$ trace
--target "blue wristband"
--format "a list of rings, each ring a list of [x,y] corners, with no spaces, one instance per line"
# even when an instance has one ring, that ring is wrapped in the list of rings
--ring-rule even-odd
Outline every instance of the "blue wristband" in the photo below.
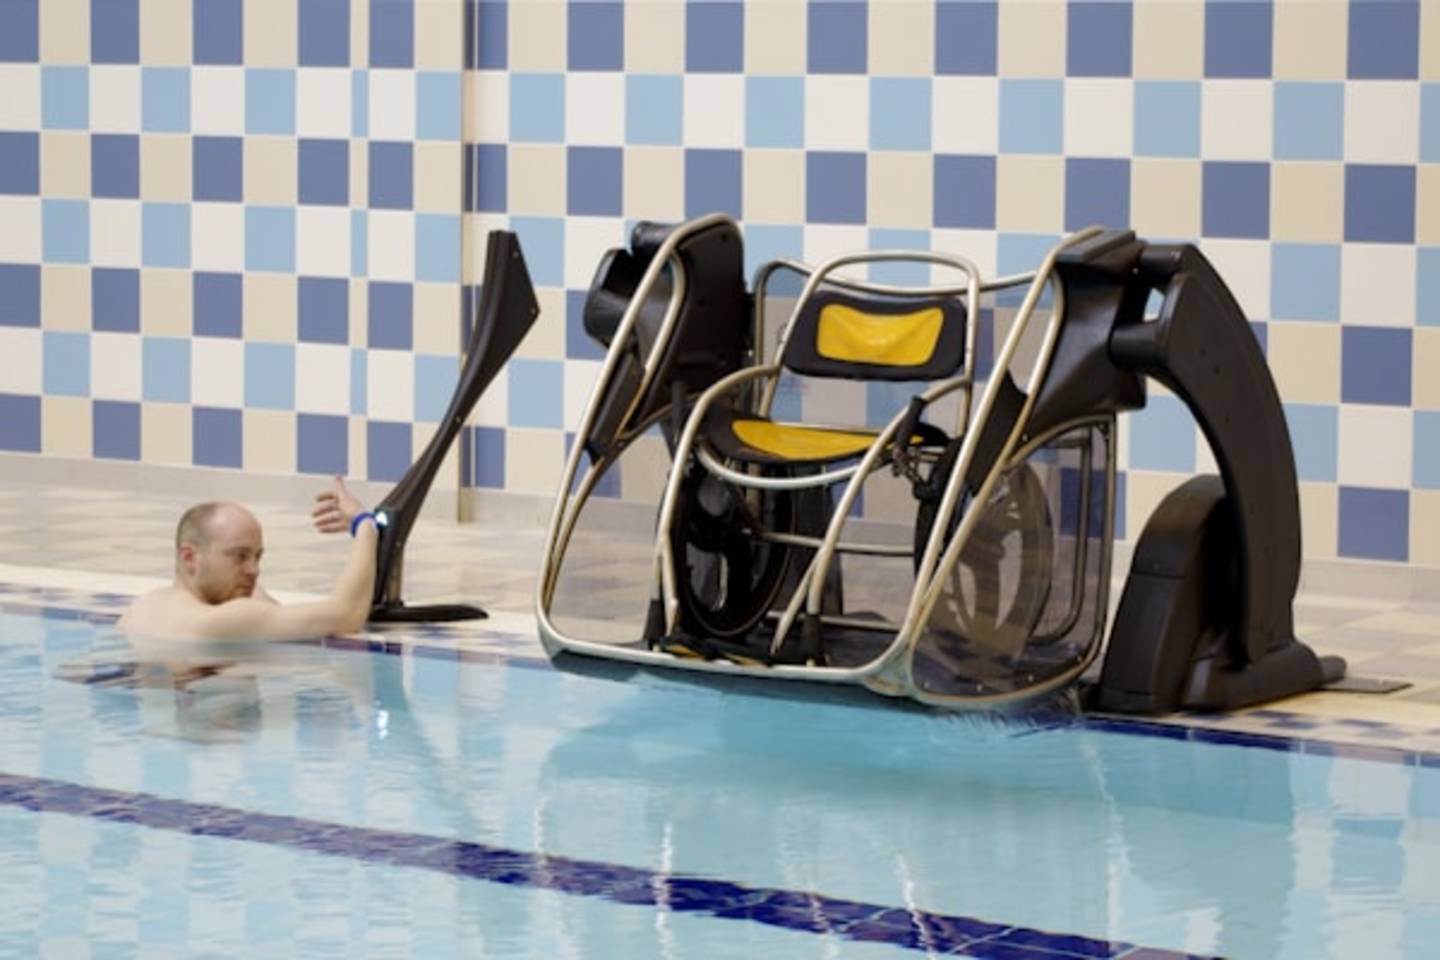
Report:
[[[375,525],[378,533],[380,525],[375,515],[372,512],[367,511],[356,514],[353,518],[350,525],[350,533],[352,537],[356,536],[360,523],[366,520],[370,521]]]

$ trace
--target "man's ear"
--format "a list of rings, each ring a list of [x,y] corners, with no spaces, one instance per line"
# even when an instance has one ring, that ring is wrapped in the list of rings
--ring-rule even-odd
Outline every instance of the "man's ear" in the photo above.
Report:
[[[197,565],[197,552],[195,546],[190,543],[181,543],[177,550],[177,556],[182,566],[188,574],[193,574]]]

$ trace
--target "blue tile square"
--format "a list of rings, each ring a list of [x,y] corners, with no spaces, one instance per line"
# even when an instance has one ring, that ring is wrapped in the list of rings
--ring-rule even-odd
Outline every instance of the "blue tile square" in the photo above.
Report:
[[[37,396],[0,393],[0,450],[39,453],[41,449],[41,399]]]
[[[296,81],[294,69],[247,68],[245,72],[245,129],[247,134],[293,135],[295,131],[296,103]]]
[[[1130,224],[1130,161],[1126,159],[1092,159],[1070,158],[1065,161],[1065,230],[1076,230],[1093,224],[1127,230]]]
[[[1346,164],[1345,170],[1345,240],[1350,241],[1413,243],[1415,238],[1416,169],[1412,166]]]
[[[39,61],[39,0],[8,0],[0,5],[0,62],[12,62],[33,63]]]
[[[681,143],[683,112],[683,79],[676,75],[631,74],[626,76],[625,139],[627,144],[656,145],[677,145]],[[747,107],[753,103],[748,92],[751,81],[747,81]],[[747,132],[752,119],[747,115]]]
[[[1440,247],[1422,247],[1417,250],[1417,309],[1416,324],[1423,326],[1440,326]],[[3,294],[0,294],[0,302],[3,302]],[[0,315],[0,323],[5,322]]]
[[[43,66],[41,72],[42,127],[46,129],[61,129],[80,130],[87,129],[89,124],[88,108],[89,76],[88,66]]]
[[[998,238],[996,250],[998,275],[1004,276],[1033,271],[1044,259],[1061,237],[1055,235],[1022,233],[1001,233]],[[1019,306],[1025,294],[1024,288],[1000,291],[996,297],[997,304],[1004,306]],[[1051,293],[1047,290],[1040,301],[1041,308],[1048,308],[1053,299]],[[981,335],[985,334],[982,326]]]
[[[744,3],[731,0],[688,0],[686,7],[686,70],[693,73],[704,72],[738,73],[744,70]]]
[[[241,410],[221,408],[195,407],[192,411],[192,461],[197,466],[243,468],[243,416]]]
[[[589,2],[568,4],[567,31],[568,69],[574,71],[617,71],[623,69],[624,53],[624,8],[622,3],[605,0],[589,0]]]
[[[933,190],[933,220],[936,227],[991,229],[995,228],[996,206],[996,158],[992,156],[971,156],[936,154],[934,161]]]
[[[441,421],[455,390],[458,381],[459,367],[457,357],[425,354],[416,354],[415,359],[414,388],[414,415],[417,422],[437,423]]]
[[[369,160],[369,204],[370,208],[395,209],[411,209],[413,205],[413,145],[408,142],[371,141],[368,146]]]
[[[993,76],[997,73],[998,25],[998,4],[992,0],[940,0],[935,9],[935,69],[938,74],[951,75]]]
[[[36,264],[20,264],[0,263],[0,326],[37,327],[41,326],[41,283],[40,266]]]
[[[808,5],[807,30],[807,60],[809,72],[819,74],[865,74],[868,70],[868,4],[827,0],[810,0]]]
[[[190,97],[190,68],[170,67],[144,67],[141,72],[142,94],[142,130],[149,132],[185,133],[189,131],[191,110]]]
[[[467,69],[505,70],[508,65],[508,0],[467,0],[465,35],[467,39],[465,65]]]
[[[1413,449],[1414,453],[1413,486],[1424,489],[1440,489],[1440,411],[1416,410],[1414,414],[1413,433]]]
[[[414,49],[415,13],[413,0],[369,0],[369,67],[410,68],[414,66]]]
[[[1332,405],[1286,403],[1283,408],[1294,452],[1298,477],[1301,481],[1334,482],[1337,476],[1338,452],[1338,408]]]
[[[746,145],[752,147],[784,147],[799,148],[804,146],[805,91],[803,77],[770,77],[752,76],[746,78]],[[674,123],[675,142],[679,142],[680,121],[679,110],[679,88],[677,83],[676,92],[676,113]]]
[[[298,143],[298,203],[348,206],[350,193],[349,162],[350,144],[348,140],[300,139]]]
[[[1272,70],[1273,6],[1269,0],[1206,0],[1205,9],[1205,76],[1213,78],[1269,78]]]
[[[802,259],[804,251],[804,232],[802,226],[747,224],[744,237],[745,277],[753,277],[761,265],[782,258]],[[775,276],[770,289],[775,292],[782,288],[786,273]],[[793,294],[799,294],[799,285],[788,291]]]
[[[368,392],[368,351],[362,348],[351,348],[350,388],[350,414],[363,416],[368,414],[367,396]]]
[[[192,186],[193,198],[198,201],[219,201],[238,202],[243,199],[243,140],[238,137],[221,137],[197,136],[192,139]]]
[[[867,179],[865,154],[841,152],[807,152],[806,157],[806,220],[813,223],[838,223],[861,224],[865,222],[867,211]]]
[[[1127,0],[1070,0],[1067,13],[1067,76],[1124,77],[1132,74],[1133,20],[1133,5]]]
[[[1180,157],[1198,157],[1200,152],[1201,118],[1201,83],[1185,81],[1136,81],[1134,89],[1134,149],[1137,156]]]
[[[1271,246],[1271,318],[1275,320],[1320,321],[1339,322],[1341,252],[1338,245],[1277,244]]]
[[[299,413],[297,417],[296,448],[297,472],[332,476],[349,474],[348,440],[349,436],[348,418],[343,416]]]
[[[1193,416],[1181,400],[1172,396],[1152,395],[1142,410],[1134,412],[1130,418],[1130,469],[1193,473],[1195,468],[1196,427]]]
[[[248,408],[291,410],[295,404],[295,348],[292,344],[267,342],[247,342],[245,346],[244,375],[244,406]]]
[[[742,201],[742,153],[738,150],[706,149],[687,149],[684,154],[685,192],[685,216],[691,218],[714,212],[725,212],[736,218],[741,217]]]
[[[194,0],[192,7],[192,37],[194,61],[197,65],[237,65],[243,63],[243,0]]]
[[[337,278],[302,277],[298,279],[297,290],[298,340],[302,342],[344,344],[349,340],[348,280]]]
[[[873,77],[870,81],[870,123],[869,144],[872,149],[895,150],[929,150],[931,145],[931,121],[932,81],[928,78],[900,77]]]
[[[395,482],[402,478],[412,462],[412,427],[411,423],[388,422],[372,420],[367,423],[367,479],[371,481]]]
[[[417,138],[421,140],[439,140],[458,141],[461,137],[461,74],[457,72],[418,72],[416,78],[417,116]]]
[[[191,341],[185,338],[145,337],[142,341],[142,396],[145,401],[180,403],[190,403],[191,371]]]
[[[351,0],[302,0],[299,5],[298,32],[298,62],[300,66],[325,66],[342,67],[350,65],[351,30],[350,16]]]
[[[1205,161],[1202,168],[1202,203],[1203,233],[1208,236],[1261,239],[1267,238],[1269,233],[1270,187],[1269,167],[1268,163]]]
[[[584,291],[566,291],[565,355],[567,359],[601,360],[605,357],[605,349],[585,331],[583,323],[583,308],[588,295]]]
[[[84,397],[89,395],[91,362],[90,335],[83,333],[45,331],[43,335],[42,386],[45,395],[75,396]]]
[[[85,263],[89,261],[89,203],[83,200],[44,199],[42,203],[42,257],[45,262]]]
[[[1427,83],[1421,85],[1421,136],[1420,159],[1426,163],[1440,163],[1440,83]]]
[[[1345,327],[1342,331],[1342,371],[1341,402],[1408,406],[1412,403],[1413,335],[1409,328],[1363,327]]]
[[[93,330],[109,332],[138,332],[140,328],[140,271],[136,269],[112,268],[92,268],[91,273],[91,304],[92,310],[91,325]]]
[[[1274,87],[1274,154],[1277,159],[1298,160],[1340,160],[1343,155],[1344,112],[1344,86],[1338,83],[1279,82]]]
[[[245,211],[246,233],[245,237],[246,269],[250,271],[261,271],[293,273],[295,261],[295,207],[278,207],[246,206]]]
[[[471,478],[475,487],[501,489],[505,488],[506,462],[506,431],[500,428],[482,426],[473,428],[471,441],[472,463]]]
[[[92,455],[98,459],[138,460],[140,455],[140,408],[139,403],[97,400],[92,402]]]
[[[157,203],[147,202],[142,205],[142,263],[148,267],[186,267],[190,265],[191,234],[190,225],[191,205],[182,203]]]
[[[466,211],[503,212],[508,208],[508,160],[506,146],[499,144],[467,144],[465,152],[466,165],[465,178],[465,207]]]
[[[529,74],[517,73],[510,76],[510,136],[512,140],[534,142],[563,142],[565,138],[565,95],[564,76],[559,74]]]
[[[35,132],[0,131],[0,194],[35,195],[39,193],[39,135]]]
[[[511,218],[511,228],[519,237],[533,281],[537,286],[560,287],[564,286],[564,221],[559,218],[515,216]]]
[[[139,62],[139,0],[90,0],[90,61],[97,64],[134,64]]]
[[[411,284],[373,281],[368,284],[367,297],[367,345],[373,349],[387,349],[410,350],[413,345],[413,288]]]
[[[423,213],[416,216],[415,229],[415,261],[416,279],[423,282],[459,283],[460,279],[461,227],[460,216],[453,214],[433,214]]]
[[[1001,153],[1058,154],[1063,150],[1063,81],[1054,79],[1001,79],[1000,84],[1000,120],[999,141]]]
[[[517,427],[548,428],[560,429],[563,425],[564,391],[563,362],[515,357],[509,362],[508,385],[508,425]]]
[[[1415,79],[1418,75],[1420,31],[1420,5],[1418,0],[1351,0],[1348,10],[1348,78],[1353,79]]]
[[[623,162],[621,149],[614,147],[570,147],[567,151],[567,212],[572,215],[620,216],[622,211]]]
[[[242,335],[243,315],[243,285],[241,274],[197,272],[193,275],[192,290],[192,319],[194,336],[204,336],[238,338]]]
[[[1358,558],[1407,562],[1409,555],[1409,491],[1341,486],[1339,490],[1339,521],[1338,552],[1340,556]]]
[[[881,261],[869,265],[868,272],[870,281],[894,285],[930,286],[931,270],[929,264],[910,261]],[[871,228],[867,236],[868,247],[872,250],[913,250],[917,251],[933,249],[930,232],[926,230],[886,228]]]

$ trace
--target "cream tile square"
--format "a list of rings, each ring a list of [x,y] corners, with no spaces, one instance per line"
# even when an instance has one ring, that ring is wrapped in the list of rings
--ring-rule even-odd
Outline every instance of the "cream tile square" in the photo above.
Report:
[[[998,153],[999,85],[995,77],[960,77],[942,76],[934,78],[932,98],[932,145],[936,153],[986,155]]]
[[[243,313],[244,333],[246,340],[285,343],[295,343],[298,337],[298,299],[297,278],[292,275],[252,273],[243,277]]]
[[[373,419],[405,422],[414,421],[414,356],[406,350],[371,349],[367,355],[367,380],[366,385],[367,415]]]
[[[41,62],[48,64],[88,64],[90,60],[90,0],[46,0],[38,4],[40,54]]]
[[[1125,520],[1126,540],[1132,542],[1137,541],[1151,515],[1164,497],[1170,493],[1183,478],[1175,474],[1140,470],[1127,470],[1126,475],[1125,500]]]
[[[140,61],[147,66],[190,66],[192,62],[192,39],[193,33],[192,4],[187,0],[140,0],[139,19]]]
[[[553,359],[565,356],[565,328],[566,312],[565,291],[561,289],[541,287],[535,291],[540,308],[540,316],[516,351],[515,356],[537,359]]]
[[[688,147],[730,149],[737,148],[745,142],[745,98],[744,79],[741,75],[719,74],[686,74],[683,79],[683,107],[682,126],[684,142]]]
[[[804,108],[805,144],[809,150],[862,151],[868,150],[870,115],[869,80],[863,76],[813,75],[805,77],[805,104]],[[730,144],[743,142],[743,136]]]
[[[1410,563],[1432,566],[1440,566],[1440,491],[1417,490],[1411,492],[1411,532]]]
[[[194,66],[190,72],[191,94],[191,132],[198,135],[241,136],[245,135],[245,76],[243,66]]]
[[[681,73],[684,69],[686,39],[685,24],[685,8],[683,4],[642,2],[624,4],[624,66],[628,73]],[[747,9],[746,20],[751,15]]]
[[[1150,239],[1167,238],[1177,239],[1198,237],[1201,231],[1202,166],[1199,161],[1180,159],[1137,159],[1131,163],[1131,217],[1137,233]]]
[[[1420,4],[1420,41],[1419,74],[1421,79],[1431,81],[1440,80],[1440,11],[1431,4]]]
[[[192,267],[198,271],[239,272],[245,268],[244,239],[245,233],[244,206],[234,203],[198,202],[191,205]]]
[[[189,337],[193,331],[193,305],[192,276],[190,271],[150,268],[140,272],[141,302],[141,329],[144,334],[152,336]]]
[[[602,365],[600,361],[578,360],[565,360],[564,365],[564,428],[568,431],[578,431]]]
[[[1407,327],[1413,324],[1416,311],[1416,252],[1414,246],[1389,244],[1343,244],[1341,254],[1341,320],[1345,325],[1366,326]]]
[[[82,459],[90,459],[93,454],[91,400],[82,397],[44,396],[41,401],[41,425],[42,451],[43,455]]]
[[[92,289],[89,267],[81,266],[47,264],[41,267],[41,286],[42,324],[46,330],[83,331],[88,332],[92,327]]]
[[[290,137],[250,136],[244,139],[244,160],[243,164],[244,194],[247,204],[294,206],[298,199],[298,141]]]
[[[350,63],[360,66],[369,63],[369,4],[350,4]],[[360,463],[365,463],[361,458]]]
[[[122,401],[141,401],[141,337],[128,333],[93,333],[91,340],[91,396],[96,399]]]
[[[415,65],[417,69],[428,70],[458,71],[464,69],[465,5],[458,3],[422,3],[415,4]]]
[[[867,165],[867,219],[870,226],[928,229],[933,217],[933,159],[929,153],[889,152],[870,152]]]
[[[368,72],[369,88],[369,135],[372,140],[389,141],[410,141],[415,139],[417,106],[416,87],[416,73],[410,70],[378,69]]]
[[[493,71],[466,71],[462,78],[465,93],[463,106],[464,112],[462,130],[466,142],[503,143],[509,142],[509,73]]]
[[[463,157],[460,142],[419,142],[414,145],[415,193],[415,209],[420,211],[450,213],[459,211],[463,204]]]
[[[536,430],[511,427],[506,433],[505,486],[507,490],[522,493],[553,493],[556,480],[564,466],[563,434],[559,430]]]
[[[141,459],[146,463],[188,466],[192,465],[192,413],[189,405],[151,402],[141,405]]]
[[[1270,369],[1281,397],[1285,402],[1334,404],[1340,401],[1340,356],[1341,328],[1335,324],[1273,323],[1268,326],[1268,360]]]
[[[684,216],[684,188],[683,151],[669,147],[627,146],[623,154],[623,172],[622,199],[625,216],[633,220],[681,220]],[[750,183],[748,167],[743,178],[746,188]],[[747,154],[744,161],[748,162],[751,155]]]
[[[89,198],[91,189],[90,135],[82,132],[46,132],[40,134],[41,161],[40,166],[40,186],[42,195],[51,198]]]
[[[1133,149],[1133,82],[1128,79],[1098,78],[1070,78],[1065,81],[1064,100],[1065,152],[1071,156],[1094,157],[1129,157]]]
[[[1343,165],[1323,163],[1277,163],[1271,166],[1271,236],[1272,240],[1330,243],[1340,242],[1343,237],[1344,173]]]
[[[42,258],[42,210],[40,197],[0,196],[0,223],[5,224],[6,229],[0,231],[0,262],[39,263]]]
[[[136,267],[141,262],[141,208],[138,200],[97,200],[90,201],[90,248],[92,265],[122,267]]]
[[[819,264],[831,258],[869,248],[868,232],[865,226],[818,224],[807,224],[803,229],[803,253],[800,258],[810,264]],[[838,275],[862,279],[867,275],[862,267],[841,269]]]
[[[749,149],[743,155],[743,196],[742,205],[745,220],[752,223],[786,224],[802,223],[805,219],[805,153],[799,150]]]
[[[368,282],[362,278],[351,278],[348,291],[349,329],[348,343],[353,347],[362,348],[368,346]]]
[[[1261,241],[1219,239],[1211,238],[1204,241],[1202,251],[1224,279],[1247,316],[1250,320],[1261,320],[1269,317],[1271,298],[1270,251],[1269,244]]]
[[[1420,87],[1414,82],[1367,81],[1344,84],[1344,158],[1351,163],[1395,164],[1414,165],[1419,159],[1420,126],[1416,119],[1420,114]]]
[[[1417,167],[1416,237],[1418,243],[1431,245],[1440,244],[1440,164],[1422,164]]]
[[[0,392],[18,394],[34,395],[42,392],[43,347],[42,332],[39,328],[14,327],[6,325],[0,327],[0,357],[4,357],[4,368],[0,375]]]
[[[294,67],[298,61],[298,0],[265,0],[263,9],[252,5],[249,16],[244,16],[243,58],[247,67]]]
[[[357,138],[350,141],[349,148],[349,170],[350,206],[359,209],[363,209],[369,207],[368,196],[368,141]]]
[[[1385,407],[1351,403],[1340,405],[1338,431],[1338,480],[1341,485],[1398,489],[1407,489],[1411,485],[1413,456],[1413,417],[1410,409]]]
[[[507,173],[508,181],[508,211],[513,215],[538,215],[563,216],[566,212],[567,182],[567,159],[564,146],[556,145],[513,144],[509,147]]]
[[[0,130],[14,131],[23,130],[39,130],[41,126],[41,76],[39,64],[0,63],[0,90],[5,90],[5,96],[0,101]]]
[[[296,345],[296,371],[295,396],[296,410],[300,412],[336,415],[349,414],[351,383],[351,352],[349,346],[303,342]]]
[[[290,475],[296,473],[296,414],[287,411],[246,409],[243,413],[242,443],[244,469],[251,473]]]
[[[1004,77],[1064,77],[1066,70],[1067,5],[1057,0],[1031,0],[1024,2],[998,5],[998,73]]]
[[[917,2],[885,2],[869,5],[868,41],[869,45],[869,74],[879,76],[893,75],[928,76],[934,72],[935,11],[932,4]]]
[[[344,277],[349,276],[351,264],[351,211],[345,208],[309,205],[302,205],[296,208],[296,272],[302,275],[313,276]]]
[[[567,66],[568,44],[567,4],[546,2],[527,2],[508,5],[509,29],[508,61],[509,69],[515,72],[535,71],[556,72],[565,71]]]
[[[1272,154],[1273,132],[1273,84],[1267,80],[1222,79],[1204,81],[1202,93],[1202,156],[1212,160],[1269,160]]]
[[[352,117],[352,72],[345,68],[323,67],[303,67],[296,70],[296,133],[298,137],[341,139],[350,137]]]
[[[617,217],[595,217],[573,216],[567,219],[564,242],[564,283],[567,288],[579,290],[588,289],[598,263],[606,250],[626,245],[626,234],[624,221]],[[563,348],[559,356],[564,355]]]
[[[566,142],[573,145],[616,145],[625,143],[626,107],[625,75],[620,73],[576,72],[567,75],[565,93]]]
[[[459,284],[429,283],[416,283],[414,289],[413,352],[451,356],[460,356],[461,312],[461,297]]]
[[[190,203],[193,197],[192,182],[192,137],[182,134],[146,134],[140,138],[140,189],[143,200]]]
[[[1064,199],[1064,163],[1062,158],[1009,155],[1002,154],[997,159],[997,176],[996,197],[997,207],[996,228],[1001,231],[1058,233],[1063,227]]]
[[[192,342],[191,399],[196,406],[239,408],[243,406],[244,392],[243,376],[244,362],[244,344],[240,340],[224,338],[197,337]]]
[[[1273,74],[1276,79],[1291,80],[1345,80],[1347,72],[1348,9],[1346,4],[1314,2],[1310,0],[1280,0],[1274,6],[1273,45]]]
[[[503,428],[508,424],[508,367],[503,367],[476,404],[467,422],[472,425]],[[524,350],[525,340],[517,350],[517,355]]]
[[[398,282],[414,282],[414,216],[406,211],[371,210],[367,216],[367,233],[368,272],[371,279]]]
[[[1133,14],[1133,73],[1137,79],[1196,79],[1204,75],[1204,0],[1169,0],[1162,3],[1141,3],[1136,5]]]
[[[807,70],[807,5],[798,3],[762,3],[748,3],[744,12],[745,65],[747,73],[754,75],[780,74],[787,75],[805,74]]]
[[[1440,370],[1440,328],[1416,327],[1413,332],[1413,402],[1416,409],[1440,410],[1440,377],[1435,376],[1435,371]]]

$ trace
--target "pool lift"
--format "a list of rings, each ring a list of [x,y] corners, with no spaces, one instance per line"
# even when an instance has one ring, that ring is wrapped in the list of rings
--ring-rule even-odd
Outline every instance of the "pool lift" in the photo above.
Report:
[[[1086,228],[1060,239],[1033,272],[986,280],[967,258],[933,251],[871,251],[839,256],[814,266],[787,259],[765,263],[747,290],[741,233],[733,219],[716,213],[675,226],[640,223],[625,248],[604,255],[584,304],[584,329],[608,349],[561,478],[538,580],[537,611],[542,643],[557,665],[587,672],[678,671],[701,682],[763,681],[770,692],[864,689],[944,709],[991,708],[1039,698],[1080,681],[1086,704],[1101,710],[1142,713],[1236,708],[1317,688],[1344,676],[1343,660],[1318,656],[1294,636],[1292,605],[1301,570],[1299,505],[1292,447],[1277,393],[1246,317],[1213,267],[1193,244],[1151,244],[1126,231]],[[1116,416],[1145,406],[1147,377],[1162,383],[1188,406],[1213,449],[1219,473],[1187,479],[1160,502],[1141,533],[1106,643],[1116,503]],[[592,513],[626,507],[599,494],[630,485],[640,468],[621,461],[659,434],[668,471],[653,516],[655,535],[643,610],[589,616],[586,564],[570,556]],[[912,394],[878,426],[811,422],[782,414],[775,401],[792,379],[871,382]],[[914,516],[904,540],[848,533],[865,483],[886,473],[908,485]],[[869,584],[846,579],[844,563],[901,563],[906,578],[893,615],[849,608]],[[856,278],[856,269],[897,266],[956,277],[955,282],[903,284]],[[982,319],[1010,319],[978,396]],[[786,318],[771,348],[764,326],[770,303],[782,304]],[[946,404],[959,409],[951,430],[936,425]]]

